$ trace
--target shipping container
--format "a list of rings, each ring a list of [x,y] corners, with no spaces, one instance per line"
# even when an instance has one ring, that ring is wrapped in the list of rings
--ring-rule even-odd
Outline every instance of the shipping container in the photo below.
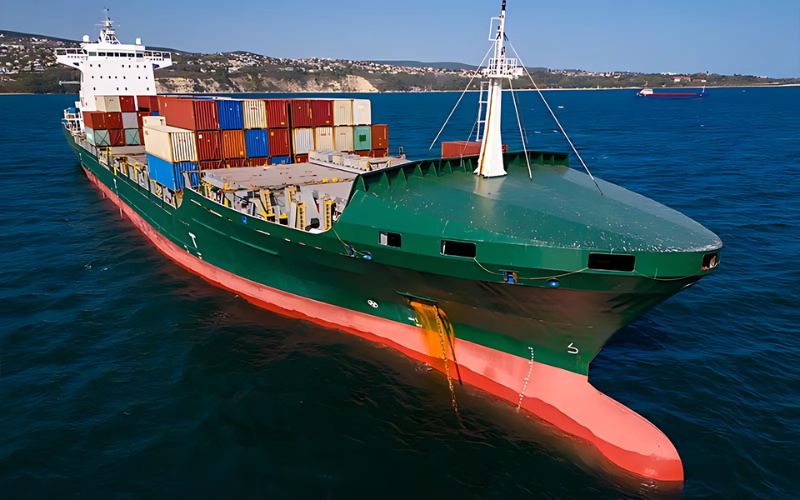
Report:
[[[144,123],[143,119],[146,117],[151,116],[149,112],[143,112],[139,111],[141,112],[137,112],[137,128],[143,128],[144,124]]]
[[[229,99],[217,100],[219,120],[219,128],[225,130],[240,130],[244,128],[243,112],[241,101]]]
[[[245,130],[246,153],[248,158],[268,157],[269,155],[268,135],[266,130],[255,130]]]
[[[198,154],[198,160],[202,161],[213,160],[218,160],[222,159],[222,153],[220,133],[219,131],[201,131],[196,133],[197,150]]]
[[[291,156],[286,155],[284,156],[274,156],[270,158],[270,164],[275,165],[280,165],[291,164],[292,162]]]
[[[372,150],[371,130],[371,126],[358,126],[354,128],[354,151]]]
[[[154,95],[152,96],[136,96],[137,106],[137,110],[142,111],[156,112],[159,110],[158,101],[158,97]]]
[[[334,128],[334,149],[338,151],[344,151],[348,152],[354,150],[354,144],[353,127],[349,126],[339,126]]]
[[[293,151],[295,155],[301,154],[305,154],[314,149],[314,132],[312,128],[296,128],[292,130],[293,140]]]
[[[166,122],[164,117],[153,115],[147,116],[142,118],[143,127],[162,127],[166,126]]]
[[[281,128],[271,128],[268,132],[269,149],[272,155],[279,156],[291,156],[291,137],[289,129]]]
[[[115,147],[120,146],[125,146],[125,136],[124,129],[109,129],[108,132],[110,145]]]
[[[247,129],[267,129],[267,114],[265,102],[262,100],[250,99],[246,99],[242,101],[244,128]]]
[[[124,113],[129,112],[137,112],[135,98],[132,96],[119,96],[120,111]]]
[[[374,124],[372,126],[371,135],[372,149],[389,149],[388,134],[388,126],[384,124]]]
[[[334,143],[333,127],[318,127],[314,129],[314,149],[318,151],[331,151],[335,150]]]
[[[166,123],[171,126],[182,128],[189,130],[213,130],[218,129],[219,125],[217,104],[213,101],[200,99],[188,99],[171,97],[167,97],[162,100],[160,107],[161,111],[160,114],[166,118]]]
[[[122,124],[122,128],[129,129],[134,128],[138,128],[139,124],[138,123],[139,120],[136,112],[123,112],[121,114]]]
[[[118,96],[96,96],[95,99],[96,110],[106,112],[121,112],[120,104]]]
[[[367,99],[353,99],[352,105],[353,107],[353,125],[372,125],[371,105],[371,101]]]
[[[82,114],[85,127],[96,130],[105,129],[106,127],[106,123],[105,119],[106,113],[102,112],[88,112],[84,111]]]
[[[216,169],[225,168],[225,164],[223,160],[207,160],[199,162],[199,166],[201,170],[211,170]]]
[[[124,132],[125,145],[132,146],[141,145],[140,133],[138,128],[134,128],[130,129],[125,129]]]
[[[370,154],[370,157],[375,158],[384,158],[389,156],[388,151],[388,149],[373,149]]]
[[[267,116],[267,127],[271,129],[276,128],[289,128],[288,100],[282,99],[269,99],[265,101]]]
[[[317,127],[333,126],[333,101],[328,99],[315,99],[311,100],[311,104],[312,126]]]
[[[122,113],[112,112],[107,112],[104,117],[105,125],[106,129],[119,129],[123,128]]]
[[[246,161],[246,166],[252,167],[265,166],[269,165],[269,157],[255,157],[253,158],[248,158]]]
[[[180,173],[183,180],[182,184],[185,184],[187,176],[189,179],[189,186],[195,189],[199,187],[200,181],[199,164],[195,162],[181,162],[176,164],[178,172]]]
[[[294,163],[306,163],[308,160],[308,154],[296,154],[294,157]]]
[[[354,125],[353,120],[353,99],[336,99],[333,101],[334,125],[337,126],[350,126]]]
[[[143,130],[144,135],[143,139],[146,152],[168,162],[173,163],[185,161],[197,161],[197,154],[195,133],[188,130],[167,126],[146,126]]]
[[[227,159],[223,161],[224,167],[225,168],[234,168],[245,167],[246,165],[246,159],[242,158],[238,158],[240,159]]]
[[[174,191],[178,191],[184,188],[183,178],[180,172],[178,165],[153,155],[147,153],[147,165],[150,178],[156,182]]]
[[[98,147],[106,147],[110,146],[108,130],[94,130],[90,128],[85,128],[86,138],[87,136],[87,142],[92,145]]]
[[[240,129],[238,130],[223,130],[221,133],[221,137],[223,158],[227,159],[246,158],[246,148],[244,131]]]
[[[311,108],[311,100],[295,99],[290,101],[291,128],[306,127],[311,127],[313,123]]]

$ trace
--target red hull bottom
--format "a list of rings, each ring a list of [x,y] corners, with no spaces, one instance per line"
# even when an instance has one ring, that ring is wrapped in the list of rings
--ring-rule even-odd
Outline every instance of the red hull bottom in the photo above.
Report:
[[[455,348],[462,381],[521,407],[570,435],[591,444],[599,453],[617,467],[637,477],[662,482],[683,482],[683,465],[676,449],[665,435],[651,423],[633,411],[595,389],[586,376],[525,359],[456,338]],[[424,329],[406,325],[277,290],[235,275],[201,260],[174,244],[151,226],[84,167],[87,176],[155,246],[161,252],[183,268],[216,286],[239,295],[257,306],[287,316],[308,320],[324,327],[342,331],[391,347],[416,360],[427,363],[441,372],[445,370],[442,359],[430,353]],[[454,362],[449,362],[451,375],[455,376]]]

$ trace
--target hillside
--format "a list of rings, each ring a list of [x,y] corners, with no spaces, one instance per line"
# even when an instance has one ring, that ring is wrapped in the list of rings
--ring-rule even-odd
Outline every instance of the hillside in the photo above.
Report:
[[[162,49],[172,52],[175,66],[156,72],[159,93],[189,93],[278,92],[375,92],[463,90],[474,70],[473,66],[450,62],[428,63],[416,61],[368,61],[321,59],[296,59],[276,58],[244,51],[210,54],[194,53],[171,49]],[[76,91],[76,86],[58,83],[79,80],[78,71],[56,65],[53,49],[59,47],[78,47],[80,42],[46,36],[0,30],[0,93],[67,93]],[[800,79],[774,79],[756,76],[703,74],[683,75],[622,72],[597,72],[530,68],[540,88],[571,88],[665,86],[732,86],[739,85],[800,83]],[[531,83],[520,80],[516,88],[529,88]]]

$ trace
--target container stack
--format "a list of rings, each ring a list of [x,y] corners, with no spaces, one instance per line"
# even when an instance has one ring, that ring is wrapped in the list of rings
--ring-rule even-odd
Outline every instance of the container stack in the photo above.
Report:
[[[83,112],[84,129],[88,142],[97,147],[137,146],[142,144],[142,120],[144,116],[149,116],[151,112],[137,110],[136,98],[132,96],[96,96],[96,111]]]
[[[163,124],[150,119],[139,135],[151,141],[152,146],[145,141],[147,153],[171,165],[159,169],[168,172],[186,170],[187,166],[175,166],[183,162],[196,162],[196,170],[297,163],[308,161],[310,152],[334,153],[352,153],[362,157],[386,156],[388,152],[388,126],[372,124],[370,101],[365,99],[218,99],[158,96],[141,96],[135,99],[139,112],[161,116]],[[194,155],[190,160],[167,154],[180,132],[193,135]],[[95,134],[98,141],[112,141],[110,137]],[[130,124],[135,116],[131,115],[126,119]],[[161,137],[165,134],[170,135],[170,140]],[[136,116],[141,123],[143,117]],[[157,134],[158,139],[149,137]]]
[[[188,172],[193,187],[197,187],[199,183],[199,169],[197,152],[196,133],[192,130],[167,125],[166,117],[160,116],[150,116],[143,119],[143,135],[149,174],[153,180],[175,191],[183,190],[184,184],[183,172]]]

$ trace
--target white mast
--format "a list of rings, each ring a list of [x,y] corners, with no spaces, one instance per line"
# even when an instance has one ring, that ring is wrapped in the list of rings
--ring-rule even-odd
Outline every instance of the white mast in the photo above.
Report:
[[[522,69],[518,65],[517,58],[506,58],[505,43],[505,32],[506,0],[502,0],[500,16],[491,18],[490,23],[490,35],[489,40],[494,43],[494,51],[487,67],[482,70],[483,75],[489,80],[488,96],[482,143],[479,158],[478,167],[474,172],[485,177],[496,177],[506,175],[503,161],[501,123],[502,113],[502,87],[503,81],[522,76]],[[493,29],[497,20],[497,31]]]

